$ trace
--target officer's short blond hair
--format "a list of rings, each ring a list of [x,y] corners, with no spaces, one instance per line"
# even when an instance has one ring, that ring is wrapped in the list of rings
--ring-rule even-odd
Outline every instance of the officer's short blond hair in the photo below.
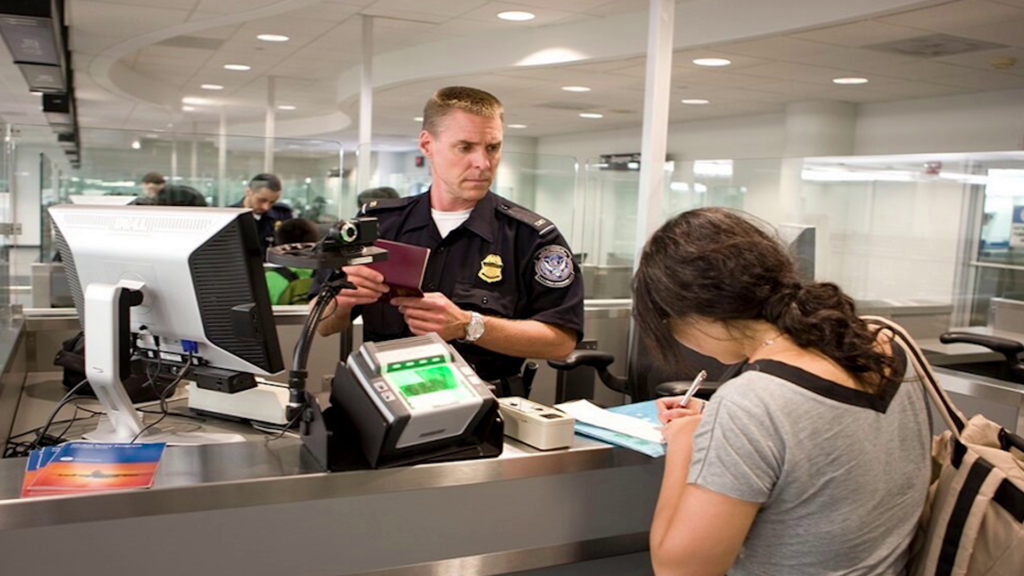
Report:
[[[497,118],[503,121],[503,107],[500,101],[493,95],[485,91],[470,87],[456,86],[442,88],[435,92],[425,105],[423,116],[423,129],[433,135],[437,136],[442,120],[455,110],[461,110],[474,115],[486,118]]]

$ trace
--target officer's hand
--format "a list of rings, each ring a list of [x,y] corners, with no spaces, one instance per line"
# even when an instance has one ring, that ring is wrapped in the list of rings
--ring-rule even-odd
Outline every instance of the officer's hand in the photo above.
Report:
[[[391,304],[398,307],[411,331],[415,336],[423,335],[435,332],[446,341],[464,337],[466,328],[471,316],[469,312],[464,311],[453,303],[448,297],[441,293],[427,293],[421,298],[412,297],[392,298]]]
[[[385,284],[383,274],[366,266],[349,266],[341,268],[347,275],[348,281],[357,287],[353,289],[343,288],[335,298],[338,310],[349,313],[354,306],[372,304],[389,291],[389,287]]]

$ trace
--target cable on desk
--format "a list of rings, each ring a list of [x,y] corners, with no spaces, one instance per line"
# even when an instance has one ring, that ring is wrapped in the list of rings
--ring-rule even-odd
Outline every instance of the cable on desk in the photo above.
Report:
[[[164,389],[160,396],[160,402],[162,414],[156,421],[142,428],[136,436],[132,439],[130,443],[134,444],[145,432],[157,425],[165,419],[168,414],[166,399],[168,391],[175,389],[192,366],[193,360],[192,354],[190,353],[187,362],[179,371],[174,381]]]
[[[36,438],[30,445],[31,449],[39,448],[39,443],[46,435],[56,416],[63,407],[79,389],[89,382],[87,377],[70,389],[53,410]]]

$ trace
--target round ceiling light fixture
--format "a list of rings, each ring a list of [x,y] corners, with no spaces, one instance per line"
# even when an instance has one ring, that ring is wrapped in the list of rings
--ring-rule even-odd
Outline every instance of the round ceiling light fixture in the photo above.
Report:
[[[866,78],[860,77],[841,77],[839,78],[834,78],[832,82],[839,85],[859,85],[868,83],[870,81]]]
[[[731,60],[723,58],[699,58],[692,60],[693,64],[706,67],[724,67],[732,64]]]
[[[497,17],[502,20],[518,22],[529,21],[535,19],[536,15],[530,12],[520,11],[505,11],[497,14]]]

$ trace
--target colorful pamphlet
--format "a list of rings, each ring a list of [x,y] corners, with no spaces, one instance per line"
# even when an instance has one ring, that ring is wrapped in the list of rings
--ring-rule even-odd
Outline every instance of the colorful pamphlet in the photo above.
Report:
[[[21,492],[21,497],[27,497],[33,495],[29,490],[41,470],[46,467],[59,450],[61,446],[47,446],[36,450],[32,450],[29,454]]]
[[[71,442],[34,451],[30,455],[22,490],[23,496],[33,496],[144,488],[151,486],[166,443],[109,443]]]
[[[428,248],[397,242],[385,240],[376,240],[374,245],[388,251],[388,259],[381,262],[376,262],[367,266],[381,273],[390,290],[382,299],[386,301],[396,297],[420,297],[424,295],[421,285],[425,272],[430,252]]]
[[[582,422],[578,417],[575,426],[576,433],[597,439],[610,444],[627,448],[656,458],[665,456],[665,443],[655,440],[647,433],[636,435],[630,434],[595,425]],[[614,414],[634,418],[637,425],[648,427],[652,430],[660,429],[661,424],[657,417],[658,412],[656,404],[653,400],[608,408],[604,411]],[[565,410],[564,405],[560,404],[555,407]]]

